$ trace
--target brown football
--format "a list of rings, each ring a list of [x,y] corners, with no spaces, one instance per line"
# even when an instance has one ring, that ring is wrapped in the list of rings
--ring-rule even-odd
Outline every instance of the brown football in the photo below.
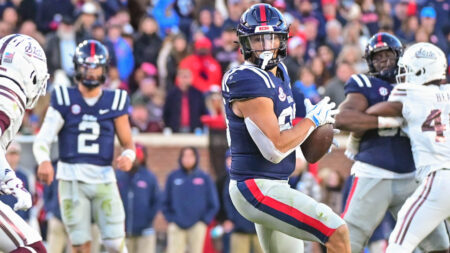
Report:
[[[307,162],[314,163],[320,160],[328,151],[332,143],[334,133],[333,132],[333,128],[332,124],[325,124],[315,129],[303,143],[302,142],[301,149],[303,154]]]

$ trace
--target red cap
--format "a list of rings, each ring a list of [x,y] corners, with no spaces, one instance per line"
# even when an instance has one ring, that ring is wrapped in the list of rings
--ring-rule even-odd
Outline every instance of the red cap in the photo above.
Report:
[[[200,49],[204,48],[208,49],[212,49],[212,44],[210,40],[206,37],[201,37],[203,38],[200,38],[196,40],[194,45],[195,47],[195,49]]]

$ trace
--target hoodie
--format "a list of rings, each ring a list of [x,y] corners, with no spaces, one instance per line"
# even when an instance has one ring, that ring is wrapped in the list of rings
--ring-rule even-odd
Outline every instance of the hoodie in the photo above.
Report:
[[[196,223],[200,221],[208,224],[212,221],[219,209],[219,204],[217,190],[210,176],[198,168],[199,157],[196,148],[191,148],[194,152],[196,156],[196,163],[191,171],[189,171],[182,167],[181,160],[181,155],[183,151],[180,154],[179,163],[180,167],[169,175],[167,180],[166,185],[162,210],[165,217],[168,222],[173,222],[182,229],[188,229]]]

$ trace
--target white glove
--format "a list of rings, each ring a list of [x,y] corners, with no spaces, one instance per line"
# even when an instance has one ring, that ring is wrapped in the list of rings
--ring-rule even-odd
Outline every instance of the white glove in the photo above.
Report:
[[[402,117],[386,117],[378,116],[378,128],[395,128],[400,127],[403,125],[403,121],[404,122]]]
[[[320,101],[320,102],[313,106],[309,99],[305,99],[304,102],[306,110],[306,118],[308,118],[314,122],[316,128],[317,127],[329,123],[334,124],[335,120],[333,117],[338,113],[338,110],[333,110],[333,108],[337,105],[333,102],[329,103],[330,99],[328,96],[324,98]]]
[[[361,138],[359,138],[352,135],[354,134],[350,134],[347,140],[346,147],[346,149],[344,153],[349,159],[354,160],[354,158],[359,151],[359,146]]]
[[[17,201],[15,205],[14,204],[14,209],[15,211],[20,210],[25,210],[29,209],[32,205],[32,201],[31,194],[23,187],[23,183],[20,179],[16,177],[7,181],[6,184],[7,188],[11,191],[12,195],[16,197]]]
[[[0,195],[8,195],[12,194],[12,192],[7,186],[4,182],[0,182]]]

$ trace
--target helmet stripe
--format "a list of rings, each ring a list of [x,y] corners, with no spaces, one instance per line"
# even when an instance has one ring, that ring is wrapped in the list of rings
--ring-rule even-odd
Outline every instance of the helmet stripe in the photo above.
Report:
[[[260,14],[261,22],[264,22],[260,25],[267,25],[266,22],[267,21],[266,14],[265,5],[260,5],[259,12],[260,10]]]
[[[93,42],[91,42],[90,47],[90,53],[91,57],[94,57],[95,55],[95,43]]]
[[[10,41],[11,41],[15,38],[19,36],[19,34],[14,34],[16,35],[12,36],[5,41],[0,50],[0,65],[2,64],[3,56],[5,50]]]

